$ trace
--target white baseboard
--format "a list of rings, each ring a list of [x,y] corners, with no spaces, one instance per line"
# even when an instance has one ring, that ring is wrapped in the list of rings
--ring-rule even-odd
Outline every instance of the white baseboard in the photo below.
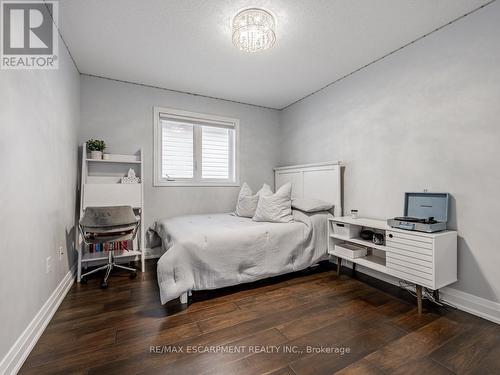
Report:
[[[16,374],[19,370],[35,345],[55,313],[69,290],[73,284],[76,266],[73,266],[71,270],[67,273],[36,315],[5,356],[0,363],[0,375],[7,375]]]
[[[491,321],[500,324],[500,303],[485,299],[450,287],[447,287],[440,290],[440,295],[443,300],[457,306],[459,309]]]
[[[440,296],[442,300],[447,302],[461,310],[480,317],[498,324],[500,324],[500,303],[489,300],[449,287],[440,289]],[[355,269],[360,272],[394,285],[399,286],[399,279],[393,277],[358,265]],[[352,263],[344,260],[343,266],[350,268],[352,268]]]

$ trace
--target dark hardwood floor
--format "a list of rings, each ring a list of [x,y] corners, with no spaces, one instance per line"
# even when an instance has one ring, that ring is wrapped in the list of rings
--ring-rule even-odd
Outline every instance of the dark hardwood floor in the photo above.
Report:
[[[74,285],[20,371],[21,374],[262,374],[414,374],[500,374],[500,326],[460,311],[449,309],[437,309],[424,304],[424,314],[417,315],[415,302],[404,291],[358,273],[354,279],[348,270],[338,278],[333,270],[326,266],[251,284],[214,291],[194,293],[187,308],[173,301],[164,306],[160,306],[154,261],[147,261],[148,271],[131,281],[126,275],[111,277],[108,290],[99,290],[99,279],[90,280],[88,285]],[[319,350],[332,350],[328,354]]]

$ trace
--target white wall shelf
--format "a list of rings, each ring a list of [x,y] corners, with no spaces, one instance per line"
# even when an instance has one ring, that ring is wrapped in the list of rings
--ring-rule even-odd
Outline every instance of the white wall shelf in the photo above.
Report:
[[[128,160],[124,161],[120,160],[116,160],[108,159],[110,160],[98,159],[86,159],[87,162],[104,163],[112,163],[131,164],[140,164],[143,162],[139,160]]]
[[[357,258],[348,258],[341,254],[331,250],[330,254],[349,261],[356,264],[359,264],[366,267],[380,272],[387,273],[387,269],[385,265],[386,261],[384,257],[382,257],[372,254],[363,257]]]
[[[350,238],[343,236],[332,234],[330,234],[330,237],[341,241],[349,242],[363,246],[380,250],[385,251],[387,250],[385,246],[381,245],[377,245],[370,241],[364,240],[360,238]]]
[[[87,252],[82,255],[82,262],[90,262],[102,260],[107,261],[108,259],[108,251],[103,251],[101,252],[92,252],[94,253]],[[132,257],[136,258],[141,256],[141,252],[137,250],[115,250],[113,256],[116,260],[116,258],[128,258]]]
[[[142,273],[145,271],[145,255],[144,206],[143,175],[143,155],[141,150],[136,154],[131,155],[115,154],[109,154],[110,160],[88,158],[86,144],[83,144],[81,156],[82,163],[80,193],[80,220],[86,207],[95,206],[117,206],[124,205],[131,206],[141,219],[140,226],[137,236],[133,243],[134,248],[126,250],[113,250],[115,261],[141,260]],[[87,252],[80,233],[76,233],[76,247],[78,251],[78,282],[81,278],[82,268],[108,262],[108,251],[96,252]],[[137,177],[141,177],[141,182],[133,184],[121,184],[121,177],[125,177],[130,168],[135,170]]]

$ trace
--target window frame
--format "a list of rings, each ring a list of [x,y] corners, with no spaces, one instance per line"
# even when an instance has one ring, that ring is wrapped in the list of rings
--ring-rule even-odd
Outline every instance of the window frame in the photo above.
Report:
[[[229,186],[240,186],[239,163],[239,119],[216,115],[199,113],[188,111],[155,106],[153,107],[154,127],[154,136],[153,185],[156,187],[189,186],[206,187]],[[201,179],[201,138],[194,133],[193,145],[194,161],[195,165],[194,172],[194,178],[190,179],[176,179],[173,181],[168,180],[162,176],[162,164],[161,160],[162,144],[162,125],[159,117],[186,122],[191,122],[195,125],[209,125],[220,126],[234,129],[234,181],[215,179]],[[201,134],[201,128],[196,128],[194,130],[198,129]],[[196,171],[200,171],[197,175]],[[199,178],[196,177],[199,173]]]

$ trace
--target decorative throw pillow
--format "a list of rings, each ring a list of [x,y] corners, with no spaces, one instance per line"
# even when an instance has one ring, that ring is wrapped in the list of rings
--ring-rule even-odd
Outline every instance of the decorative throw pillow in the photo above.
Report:
[[[236,215],[243,217],[253,217],[255,213],[260,195],[271,195],[272,191],[268,184],[264,184],[263,187],[254,195],[252,195],[252,191],[247,183],[243,183],[242,187],[238,196],[236,210]]]
[[[279,188],[275,194],[269,195],[261,195],[259,198],[256,211],[253,220],[280,223],[285,223],[293,221],[291,206],[291,195],[292,187],[291,183],[287,183]]]
[[[326,211],[330,210],[333,206],[333,204],[322,200],[309,198],[293,198],[292,201],[292,208],[299,210],[304,212],[311,213],[322,211]]]

